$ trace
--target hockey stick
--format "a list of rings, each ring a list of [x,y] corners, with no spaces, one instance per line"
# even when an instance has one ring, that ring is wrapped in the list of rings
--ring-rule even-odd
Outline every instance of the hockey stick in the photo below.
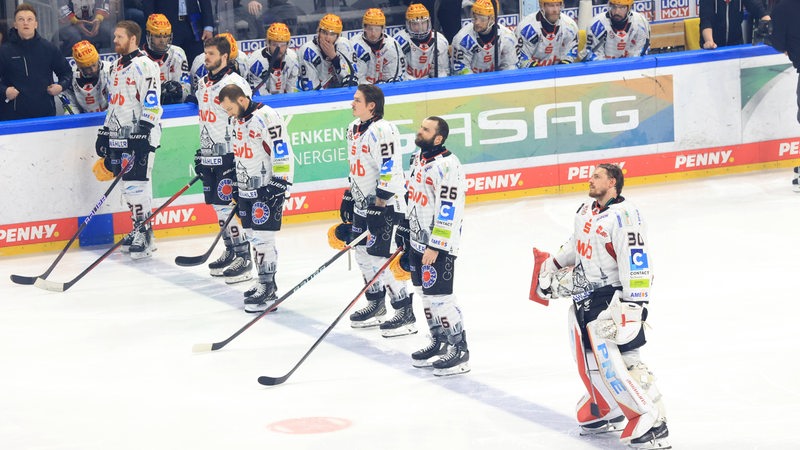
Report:
[[[118,241],[108,250],[77,276],[68,282],[63,283],[50,281],[40,277],[36,279],[34,286],[43,289],[55,292],[63,292],[70,288],[98,265],[113,252],[122,245],[126,238],[142,228],[146,223],[155,219],[158,214],[201,178],[196,174],[186,185],[173,195],[142,222],[135,224],[133,229],[124,237]]]
[[[221,226],[220,230],[214,239],[209,249],[204,254],[197,256],[177,256],[175,259],[175,263],[180,266],[194,266],[202,264],[209,258],[220,238],[221,238],[230,222],[232,221],[236,214],[236,206],[229,216]]]
[[[111,184],[98,201],[92,210],[66,245],[44,273],[36,277],[17,275],[10,275],[11,281],[17,284],[28,285],[33,285],[38,278],[46,279],[54,269],[80,234],[83,231],[118,183],[124,174],[128,161],[123,159],[122,167],[119,174],[116,176]]]
[[[261,385],[271,386],[281,384],[285,382],[298,368],[307,358],[311,353],[333,329],[342,318],[354,305],[358,300],[367,290],[381,275],[388,267],[391,263],[402,251],[402,247],[398,247],[396,250],[379,269],[375,275],[365,285],[359,292],[311,347],[287,374],[279,377],[259,376],[258,381]]]
[[[311,274],[300,282],[276,301],[269,309],[265,310],[228,338],[222,341],[211,344],[195,344],[192,349],[193,352],[198,352],[215,351],[221,349],[259,320],[265,315],[274,310],[274,308],[283,302],[291,295],[307,283],[349,250],[354,247],[357,243],[366,238],[368,231],[365,231],[353,240],[327,261],[319,267]]]

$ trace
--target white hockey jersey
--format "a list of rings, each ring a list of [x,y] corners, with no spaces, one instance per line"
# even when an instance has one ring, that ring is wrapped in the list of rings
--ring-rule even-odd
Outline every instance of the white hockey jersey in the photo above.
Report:
[[[160,121],[163,110],[160,100],[161,90],[161,84],[158,66],[139,49],[116,60],[111,68],[108,90],[109,96],[109,104],[104,124],[111,131],[111,137],[122,137],[126,129],[128,133],[137,133],[139,123],[144,122],[152,125],[149,139],[150,145],[157,148],[160,144],[161,130]]]
[[[466,179],[461,163],[455,154],[446,150],[428,160],[418,151],[414,156],[408,183],[408,216],[412,248],[419,252],[424,252],[426,247],[448,252],[453,255],[457,255],[461,237],[461,229],[465,207],[466,187]]]
[[[300,71],[298,81],[298,89],[304,91],[324,89],[343,86],[347,83],[357,83],[356,73],[357,69],[354,60],[354,54],[350,42],[345,38],[341,36],[334,42],[339,62],[335,68],[331,61],[326,60],[317,42],[317,36],[305,43],[297,52],[300,59]]]
[[[285,121],[278,112],[266,105],[259,103],[253,103],[255,109],[242,119],[232,119],[234,128],[232,143],[235,156],[237,177],[241,196],[245,198],[255,198],[255,192],[258,188],[267,184],[272,177],[284,179],[292,184],[294,175],[294,156]]]
[[[352,38],[352,44],[357,66],[357,76],[359,84],[374,84],[388,82],[402,81],[406,71],[406,64],[404,55],[398,43],[391,37],[384,33],[380,47],[374,51],[361,32]]]
[[[454,36],[452,44],[452,71],[454,75],[516,69],[518,61],[516,39],[512,31],[500,24],[496,24],[497,34],[491,42],[483,43],[473,28],[473,23],[468,23]]]
[[[578,58],[578,35],[579,29],[575,21],[562,12],[552,31],[547,31],[544,27],[542,13],[538,12],[527,16],[518,25],[515,30],[519,49],[519,67],[523,68],[535,66],[544,66],[556,64],[562,61],[573,63]]]
[[[620,58],[646,55],[649,50],[650,28],[647,19],[640,13],[633,11],[623,30],[614,30],[607,13],[597,14],[586,31],[586,44],[584,60],[589,61]]]
[[[193,61],[190,70],[192,92],[196,92],[198,88],[198,81],[208,74],[208,71],[205,65],[205,56],[203,52],[202,54],[197,55]],[[241,77],[246,77],[247,69],[247,57],[242,51],[237,55],[236,64],[236,69]]]
[[[399,45],[405,58],[406,66],[406,72],[405,79],[410,80],[426,78],[444,77],[448,76],[450,68],[449,55],[449,44],[446,38],[440,33],[436,32],[432,32],[429,36],[428,40],[421,42],[414,41],[405,29],[395,34],[394,38]],[[435,62],[435,55],[439,55]],[[434,71],[435,67],[439,72]]]
[[[251,89],[245,80],[230,68],[226,68],[221,73],[211,77],[207,75],[200,80],[197,92],[198,110],[200,125],[200,139],[201,153],[205,156],[212,156],[216,157],[233,152],[233,147],[229,145],[233,135],[233,130],[229,123],[228,116],[225,110],[221,107],[218,97],[220,91],[223,87],[233,84],[239,86],[248,97],[252,96]]]
[[[100,59],[97,79],[88,79],[84,78],[81,72],[77,67],[73,69],[73,77],[70,89],[65,93],[72,104],[77,106],[80,113],[98,112],[105,111],[108,106],[108,83],[111,64]]]
[[[648,247],[647,226],[637,207],[627,200],[611,204],[607,209],[600,211],[592,200],[584,202],[576,214],[574,224],[574,234],[559,250],[554,257],[558,265],[562,267],[574,265],[573,280],[581,273],[585,276],[591,290],[606,286],[622,287],[622,300],[648,302],[653,277]]]
[[[174,45],[170,45],[167,51],[160,58],[155,57],[145,50],[148,57],[158,65],[160,73],[160,79],[162,84],[167,81],[174,81],[180,83],[182,88],[182,97],[181,101],[185,101],[186,97],[191,93],[191,79],[189,73],[189,67],[186,55],[183,49]]]
[[[280,69],[274,70],[270,69],[270,58],[268,58],[268,47],[254,51],[248,56],[246,78],[250,84],[251,88],[255,90],[255,95],[264,95],[297,92],[298,90],[297,82],[300,68],[298,57],[294,50],[287,48]]]
[[[347,137],[350,171],[350,188],[355,204],[354,210],[360,215],[366,216],[366,211],[373,198],[378,196],[386,200],[386,206],[393,206],[395,211],[404,214],[406,210],[405,193],[405,182],[399,138],[399,131],[395,125],[383,119],[363,123],[357,118],[348,126]]]

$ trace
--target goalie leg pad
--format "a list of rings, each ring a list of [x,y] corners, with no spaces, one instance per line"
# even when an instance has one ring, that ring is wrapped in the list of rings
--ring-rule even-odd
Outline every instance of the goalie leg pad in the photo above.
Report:
[[[616,344],[597,335],[597,320],[586,326],[596,362],[600,371],[601,379],[628,420],[627,424],[620,437],[624,444],[643,435],[660,422],[658,407],[645,390],[631,375]]]

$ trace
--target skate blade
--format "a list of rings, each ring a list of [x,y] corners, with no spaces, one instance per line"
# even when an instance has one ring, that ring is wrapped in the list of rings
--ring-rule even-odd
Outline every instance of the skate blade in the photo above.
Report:
[[[415,325],[411,324],[412,325],[406,325],[393,329],[381,329],[382,336],[385,338],[389,338],[405,336],[416,334],[419,333]]]
[[[251,274],[236,276],[238,277],[226,277],[225,279],[225,283],[230,285],[240,283],[246,281],[252,280],[252,273],[249,273]]]
[[[454,367],[443,369],[434,369],[433,374],[438,377],[452,376],[467,373],[471,370],[467,363],[463,363]]]
[[[379,327],[383,322],[382,320],[378,319],[371,319],[367,321],[351,321],[351,327],[357,329],[362,329]]]

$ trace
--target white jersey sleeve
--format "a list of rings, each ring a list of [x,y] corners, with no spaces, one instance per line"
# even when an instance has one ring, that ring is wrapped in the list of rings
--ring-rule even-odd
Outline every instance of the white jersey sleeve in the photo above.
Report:
[[[541,13],[534,13],[524,18],[515,30],[519,54],[519,61],[518,65],[520,68],[551,65],[563,62],[573,63],[578,58],[578,27],[574,20],[562,12],[553,32],[547,32],[541,21]]]
[[[208,73],[207,69],[205,65],[205,57],[204,53],[200,53],[202,54],[197,55],[191,65],[190,70],[191,84],[191,88],[192,92],[196,92],[198,88],[198,82]]]
[[[108,81],[109,77],[110,63],[100,59],[97,80],[86,80],[78,68],[73,69],[73,77],[70,89],[65,93],[72,104],[77,106],[78,111],[84,113],[105,111],[108,106]]]
[[[428,40],[423,42],[416,42],[411,37],[404,29],[394,36],[405,58],[406,68],[405,79],[410,80],[426,78],[445,77],[449,75],[449,44],[444,36],[440,33],[436,32],[432,33]]]

